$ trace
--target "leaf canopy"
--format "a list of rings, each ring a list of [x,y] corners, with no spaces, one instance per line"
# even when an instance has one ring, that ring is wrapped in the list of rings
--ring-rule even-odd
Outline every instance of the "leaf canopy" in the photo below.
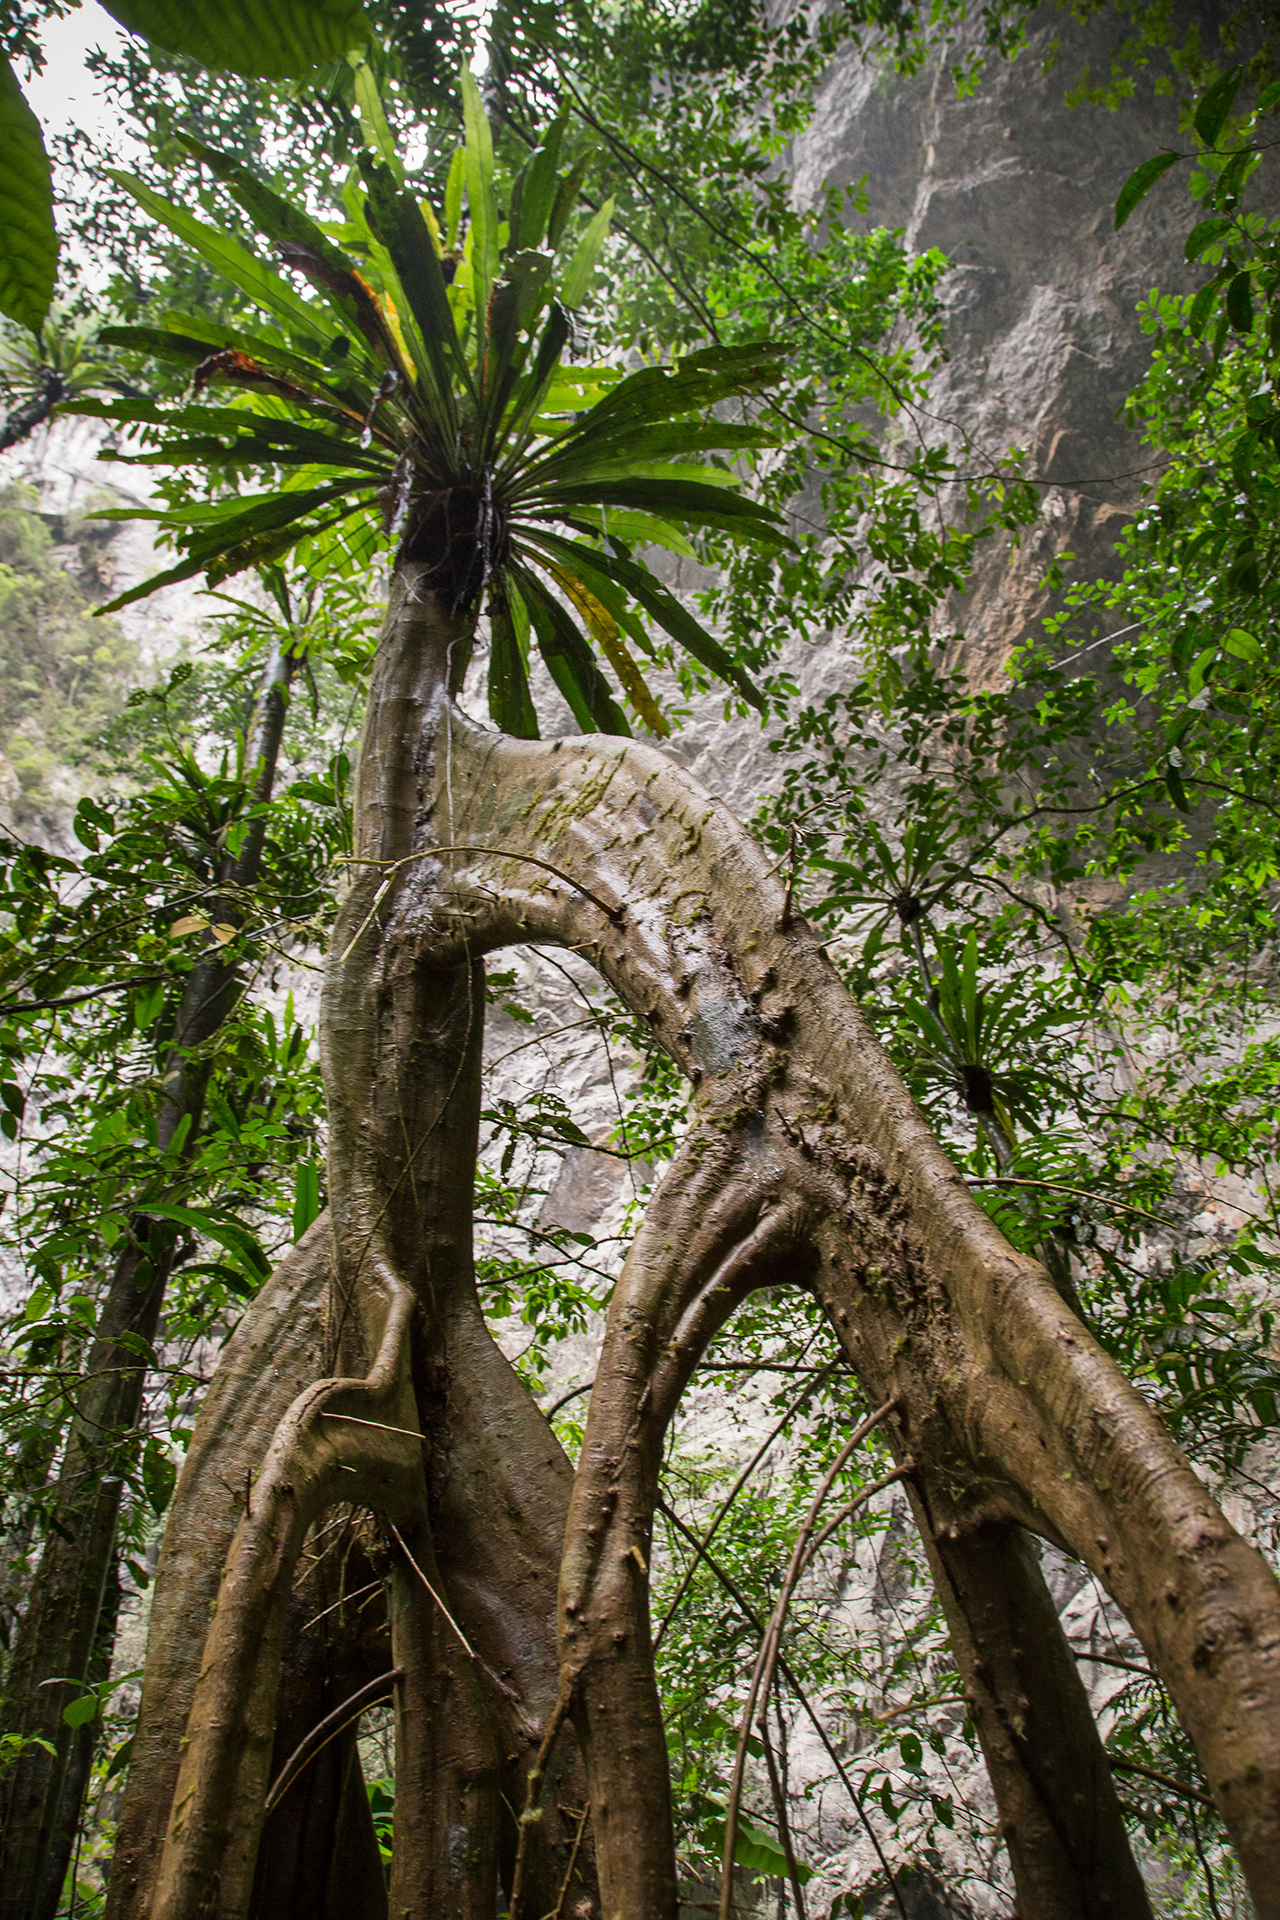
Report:
[[[570,220],[578,174],[558,171],[563,119],[553,125],[499,205],[491,131],[470,71],[461,77],[464,133],[439,215],[406,189],[367,70],[361,119],[370,150],[345,191],[346,223],[321,225],[231,159],[191,139],[185,144],[221,181],[267,244],[256,251],[122,172],[118,184],[266,316],[252,331],[172,313],[161,326],[110,328],[108,343],[191,367],[192,387],[182,404],[86,401],[78,407],[133,430],[134,448],[115,457],[202,472],[224,496],[151,514],[184,556],[174,567],[118,597],[112,608],[202,571],[211,585],[322,535],[369,553],[376,537],[393,540],[397,563],[424,562],[432,589],[454,610],[491,613],[490,710],[500,726],[527,735],[535,725],[526,668],[532,640],[583,727],[630,731],[598,654],[651,731],[666,727],[628,644],[652,653],[648,622],[757,707],[764,699],[738,663],[650,569],[633,541],[688,553],[690,532],[787,545],[778,516],[749,498],[730,462],[769,443],[748,421],[716,417],[776,379],[782,351],[771,341],[696,351],[668,366],[584,367],[564,363],[574,333],[572,317],[607,246],[611,203],[596,207],[579,236]],[[269,489],[246,498],[237,489],[253,474]]]

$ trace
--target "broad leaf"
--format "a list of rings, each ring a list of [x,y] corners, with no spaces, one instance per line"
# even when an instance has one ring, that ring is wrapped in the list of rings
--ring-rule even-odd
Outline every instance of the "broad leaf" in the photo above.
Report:
[[[593,273],[598,262],[611,221],[615,202],[609,197],[594,215],[564,275],[560,290],[560,296],[565,306],[572,309],[580,305],[585,297]]]
[[[1160,177],[1183,156],[1173,152],[1165,152],[1149,159],[1136,168],[1124,184],[1116,201],[1114,224],[1116,230],[1122,228],[1140,201]]]
[[[358,0],[108,0],[107,10],[124,28],[168,50],[192,57],[211,70],[236,72],[250,77],[277,78],[301,76],[368,43],[370,27]]]
[[[1228,118],[1244,77],[1241,69],[1237,67],[1219,78],[1207,91],[1197,106],[1194,117],[1195,130],[1206,146],[1213,148]]]
[[[54,226],[51,170],[38,123],[8,62],[0,57],[0,313],[38,334],[52,302],[59,242]]]

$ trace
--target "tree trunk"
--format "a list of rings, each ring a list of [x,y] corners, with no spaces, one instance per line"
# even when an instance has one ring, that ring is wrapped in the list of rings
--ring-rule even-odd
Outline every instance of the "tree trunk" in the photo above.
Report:
[[[385,1522],[394,1563],[392,1620],[397,1684],[397,1816],[391,1907],[454,1914],[493,1911],[496,1873],[514,1871],[517,1818],[529,1771],[556,1700],[555,1593],[571,1470],[526,1390],[491,1341],[475,1291],[470,1238],[484,994],[482,970],[465,960],[442,970],[423,967],[411,918],[378,917],[384,870],[375,864],[355,882],[335,932],[334,954],[359,953],[358,966],[330,965],[322,1053],[329,1091],[334,1259],[328,1364],[349,1369],[347,1380],[322,1380],[296,1398],[260,1457],[252,1508],[236,1531],[204,1661],[181,1646],[188,1739],[180,1765],[172,1758],[169,1833],[156,1831],[163,1739],[148,1738],[148,1786],[131,1777],[122,1824],[134,1870],[113,1872],[110,1914],[245,1912],[252,1885],[288,1591],[306,1530],[336,1499],[368,1505]],[[356,803],[357,857],[367,862],[405,861],[411,897],[435,727],[443,708],[450,653],[467,631],[402,576],[375,671]],[[550,1769],[552,1792],[528,1854],[526,1879],[543,1913],[572,1894],[572,1911],[595,1911],[590,1845],[580,1843],[584,1786],[571,1743]],[[256,1364],[249,1346],[229,1359],[228,1400],[238,1397],[235,1375]],[[169,1531],[191,1526],[190,1504],[181,1486]],[[151,1726],[149,1676],[143,1718]]]
[[[147,1920],[244,1920],[266,1785],[285,1604],[306,1530],[328,1505],[365,1503],[384,1520],[392,1556],[400,1793],[391,1911],[492,1912],[494,1774],[505,1764],[525,1783],[511,1920],[565,1910],[572,1806],[544,1785],[570,1719],[583,1741],[603,1914],[610,1920],[673,1920],[676,1900],[665,1751],[648,1634],[648,1560],[662,1435],[700,1354],[752,1286],[800,1284],[819,1299],[872,1405],[894,1403],[887,1436],[917,1500],[986,1748],[1020,1887],[1037,1920],[1146,1911],[1099,1743],[1051,1606],[1015,1530],[1030,1527],[1087,1562],[1128,1614],[1194,1739],[1264,1920],[1280,1920],[1280,1589],[1258,1554],[1234,1533],[1154,1415],[1076,1320],[1040,1266],[1010,1249],[967,1191],[754,841],[692,778],[646,747],[592,738],[531,744],[476,730],[450,709],[446,681],[468,635],[412,567],[398,575],[373,685],[357,799],[358,876],[340,914],[327,971],[323,1036],[330,1109],[335,1321],[345,1371],[301,1393],[275,1430],[234,1542],[194,1690],[174,1798]],[[523,940],[560,944],[588,956],[693,1081],[698,1118],[633,1245],[612,1303],[560,1561],[558,1689],[544,1612],[567,1469],[484,1330],[474,1296],[469,1236],[483,953]]]
[[[0,1706],[0,1731],[33,1741],[0,1784],[0,1920],[34,1920],[45,1914],[57,1847],[54,1836],[70,1817],[66,1786],[72,1754],[86,1743],[61,1717],[68,1700],[86,1681],[99,1630],[126,1479],[135,1470],[143,1438],[140,1422],[146,1373],[136,1342],[151,1346],[157,1335],[176,1237],[172,1225],[135,1215],[102,1301],[95,1337],[73,1403],[73,1414],[52,1503],[52,1526],[16,1637]],[[186,1120],[187,1156],[194,1150],[209,1067],[200,1053],[231,1011],[240,990],[235,966],[215,946],[195,965],[184,989],[163,1074],[156,1144],[163,1155]],[[254,799],[263,803],[271,794],[296,656],[277,647],[264,675],[245,763],[256,772]],[[258,879],[265,834],[264,818],[252,822],[239,855],[226,861],[220,879],[229,893],[214,904],[212,918],[239,925],[243,912],[239,896]]]

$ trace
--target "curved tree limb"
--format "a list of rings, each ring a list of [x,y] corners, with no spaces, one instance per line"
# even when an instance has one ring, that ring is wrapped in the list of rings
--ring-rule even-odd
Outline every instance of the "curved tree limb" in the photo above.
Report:
[[[939,1530],[1000,1521],[1027,1524],[1082,1558],[1122,1607],[1169,1690],[1199,1753],[1261,1915],[1280,1915],[1280,1587],[1258,1553],[1235,1533],[1153,1412],[1075,1318],[1038,1264],[1014,1252],[972,1199],[803,922],[779,929],[784,890],[748,833],[687,774],[644,746],[592,739],[520,744],[454,723],[449,841],[511,848],[510,859],[473,859],[452,874],[439,870],[438,953],[443,959],[465,935],[470,952],[525,939],[575,945],[589,956],[695,1082],[747,1107],[762,1075],[768,1097],[753,1108],[763,1150],[789,1159],[789,1177],[819,1211],[820,1299],[870,1397],[901,1396],[899,1437],[939,1486]],[[628,910],[624,928],[554,878],[532,880],[518,856],[530,850]]]

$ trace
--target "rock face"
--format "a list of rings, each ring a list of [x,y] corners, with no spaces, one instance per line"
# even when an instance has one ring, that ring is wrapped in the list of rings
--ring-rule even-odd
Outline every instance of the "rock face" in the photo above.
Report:
[[[1134,310],[1151,288],[1180,292],[1188,281],[1182,246],[1191,221],[1180,169],[1146,199],[1118,234],[1114,229],[1114,201],[1131,171],[1154,153],[1178,142],[1175,105],[1143,77],[1121,112],[1094,105],[1065,106],[1064,94],[1085,68],[1104,78],[1126,28],[1108,9],[1083,26],[1046,7],[1034,18],[1027,49],[1013,62],[990,58],[973,97],[960,99],[949,67],[979,45],[972,24],[952,52],[909,80],[874,71],[853,57],[835,63],[809,129],[796,144],[792,166],[796,197],[810,199],[822,185],[866,180],[871,224],[902,228],[912,250],[940,249],[954,263],[947,283],[949,363],[933,388],[933,422],[969,471],[986,472],[1012,446],[1027,450],[1029,475],[1044,487],[1049,525],[1011,569],[997,552],[963,615],[972,671],[988,675],[1043,608],[1037,580],[1049,552],[1072,551],[1079,572],[1104,572],[1120,521],[1133,509],[1150,457],[1116,417],[1127,392],[1142,375],[1150,351]]]
[[[971,97],[959,98],[951,68],[980,46],[976,25],[914,77],[901,77],[850,52],[833,62],[810,126],[794,143],[788,165],[797,201],[811,204],[824,186],[866,182],[868,227],[900,228],[914,251],[938,248],[954,263],[944,283],[948,356],[919,424],[927,440],[945,440],[964,472],[986,474],[1013,446],[1027,453],[1026,473],[1043,487],[1044,512],[1015,555],[1002,540],[986,547],[970,596],[949,610],[963,641],[957,661],[976,683],[986,683],[1056,601],[1040,584],[1051,559],[1068,552],[1067,578],[1105,575],[1119,529],[1138,503],[1152,457],[1116,415],[1150,358],[1135,308],[1153,287],[1177,293],[1191,284],[1182,254],[1191,208],[1175,169],[1116,233],[1113,206],[1125,179],[1145,158],[1177,141],[1176,110],[1142,75],[1121,112],[1087,104],[1069,109],[1063,97],[1085,68],[1104,78],[1125,29],[1107,9],[1084,26],[1047,7],[1034,16],[1027,48],[1013,63],[991,56]],[[673,751],[744,813],[777,778],[777,765],[749,729],[725,724],[709,699]],[[853,658],[838,634],[790,664],[811,699],[846,686],[853,677]]]

